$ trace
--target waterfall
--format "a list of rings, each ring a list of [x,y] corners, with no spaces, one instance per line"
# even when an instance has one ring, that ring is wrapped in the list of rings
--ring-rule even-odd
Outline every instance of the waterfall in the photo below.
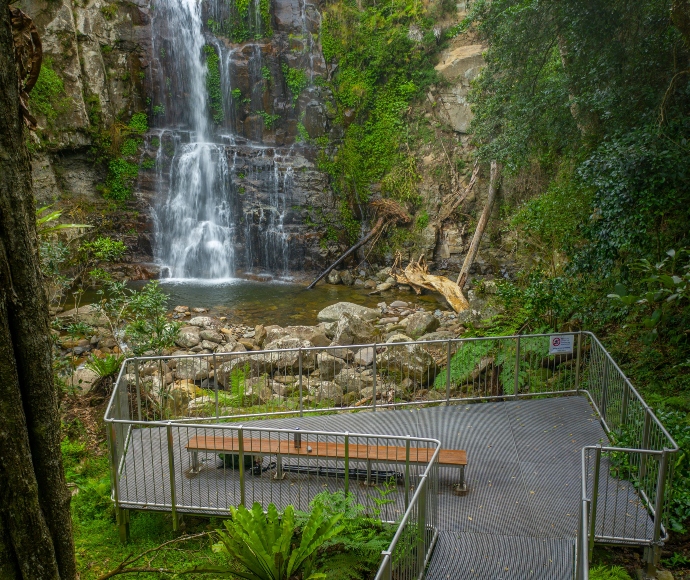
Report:
[[[174,71],[184,86],[184,100],[170,105],[183,109],[179,111],[165,111],[166,119],[184,120],[187,126],[189,142],[178,144],[170,167],[167,196],[160,201],[156,217],[156,243],[157,257],[168,276],[176,278],[228,278],[234,274],[234,227],[230,199],[230,175],[224,148],[212,142],[210,130],[206,88],[206,66],[203,56],[206,43],[202,29],[201,0],[169,0],[156,5],[155,18],[165,20],[168,32],[170,57],[174,59]],[[164,59],[165,51],[157,55]],[[167,76],[163,84],[170,84]]]

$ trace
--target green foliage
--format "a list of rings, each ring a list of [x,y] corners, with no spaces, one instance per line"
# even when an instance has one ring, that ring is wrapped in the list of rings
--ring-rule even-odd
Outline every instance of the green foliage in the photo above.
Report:
[[[128,128],[135,133],[139,134],[143,134],[147,132],[149,127],[148,124],[148,115],[144,112],[138,112],[133,115],[128,125]]]
[[[301,93],[309,84],[306,71],[303,69],[289,67],[286,63],[283,62],[282,69],[286,85],[292,97],[293,105],[296,103]]]
[[[143,160],[141,164],[141,168],[146,170],[154,168],[156,163],[154,158],[153,158],[148,157]]]
[[[62,214],[62,210],[56,210],[49,213],[44,213],[53,205],[48,205],[36,209],[36,226],[38,237],[49,237],[53,234],[66,229],[75,229],[90,228],[94,226],[86,224],[55,224],[51,223],[60,218]]]
[[[208,98],[208,104],[215,124],[218,125],[222,123],[224,119],[220,72],[220,61],[215,49],[212,45],[208,44],[204,46],[204,53],[206,57],[206,86]]]
[[[100,10],[106,20],[112,20],[117,13],[117,4],[107,4],[102,6]]]
[[[128,161],[122,158],[115,158],[110,161],[108,167],[108,174],[103,191],[103,196],[107,199],[118,201],[125,201],[130,197],[134,181],[138,175],[139,168],[137,164]]]
[[[127,248],[123,242],[109,237],[100,236],[94,240],[83,243],[80,247],[80,251],[92,258],[99,261],[104,261],[113,262],[122,258],[126,252]]]
[[[154,116],[164,116],[165,114],[165,109],[164,105],[160,104],[161,105],[154,105],[152,109],[152,112]]]
[[[30,94],[29,105],[32,110],[44,116],[49,124],[53,123],[56,119],[58,115],[64,112],[70,101],[68,98],[64,97],[65,93],[63,80],[53,68],[53,60],[49,57],[45,57],[42,63],[40,72],[36,83]]]
[[[309,141],[309,135],[306,128],[302,122],[298,120],[297,125],[297,133],[295,139],[296,142],[305,142],[305,143]]]
[[[242,96],[241,89],[237,88],[231,90],[231,94],[234,100],[240,100]]]
[[[264,65],[261,68],[261,75],[264,80],[268,82],[270,82],[272,78],[270,69],[268,66]]]
[[[631,580],[625,569],[619,566],[615,566],[611,567],[603,565],[599,565],[589,570],[589,576],[590,580]]]
[[[93,354],[85,364],[85,367],[96,373],[100,378],[104,378],[116,375],[117,374],[124,359],[123,356],[107,354],[104,358],[95,357]]]
[[[122,156],[127,157],[131,157],[136,155],[138,151],[141,141],[138,139],[127,138],[122,144],[120,152]]]
[[[129,340],[130,346],[136,355],[151,351],[159,355],[163,349],[173,345],[178,335],[181,324],[176,322],[171,322],[166,318],[168,296],[161,291],[158,281],[148,282],[140,292],[134,294],[129,298],[128,309],[131,314],[131,321],[125,326],[125,334]]]
[[[326,516],[321,507],[315,506],[301,530],[299,543],[293,541],[295,530],[295,521],[294,508],[288,505],[282,515],[278,513],[275,504],[269,504],[266,515],[259,503],[254,503],[251,511],[242,506],[238,508],[230,507],[232,519],[224,522],[225,530],[217,530],[220,542],[214,545],[214,551],[224,554],[232,561],[240,562],[245,572],[234,572],[237,576],[251,580],[288,580],[298,573],[305,579],[327,578],[324,574],[312,573],[313,560],[316,552],[321,546],[342,531],[343,527],[338,523],[342,518],[342,514]]]
[[[276,122],[280,120],[280,115],[276,114],[270,114],[265,111],[257,111],[257,115],[258,114],[263,118],[264,126],[267,130],[271,130],[274,126]]]
[[[428,212],[425,210],[418,215],[416,220],[415,227],[418,231],[424,230],[429,224],[430,218]]]
[[[219,21],[212,19],[207,19],[207,26],[214,35],[226,37],[233,43],[241,43],[253,39],[259,39],[272,36],[271,15],[271,7],[270,0],[260,0],[258,10],[256,4],[247,0],[228,0],[228,17]]]

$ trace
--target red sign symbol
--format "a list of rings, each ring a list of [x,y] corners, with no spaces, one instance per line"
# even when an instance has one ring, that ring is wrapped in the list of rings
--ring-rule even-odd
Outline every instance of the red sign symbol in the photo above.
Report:
[[[557,337],[554,337],[552,341],[553,346],[557,347],[558,346],[561,344],[561,339]]]

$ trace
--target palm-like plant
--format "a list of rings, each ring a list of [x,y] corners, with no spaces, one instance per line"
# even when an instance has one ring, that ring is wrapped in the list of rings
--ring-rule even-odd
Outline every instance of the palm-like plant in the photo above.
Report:
[[[225,553],[240,564],[245,570],[232,572],[237,576],[247,580],[289,580],[293,578],[301,578],[305,580],[315,580],[319,578],[326,578],[325,574],[312,573],[313,559],[319,547],[343,530],[343,526],[337,524],[343,515],[326,516],[320,506],[315,506],[303,527],[299,544],[294,546],[295,516],[293,506],[287,506],[281,517],[274,504],[270,504],[266,514],[259,503],[255,503],[250,511],[243,506],[237,508],[231,507],[232,519],[224,523],[226,530],[217,530],[220,542],[214,545],[214,551]]]

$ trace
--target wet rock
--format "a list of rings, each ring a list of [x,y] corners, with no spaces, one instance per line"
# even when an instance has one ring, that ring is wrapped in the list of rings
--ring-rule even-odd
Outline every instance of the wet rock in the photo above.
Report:
[[[334,341],[343,346],[355,344],[366,344],[374,341],[375,333],[374,327],[368,322],[359,316],[344,312],[340,318],[338,324],[334,337]]]
[[[194,327],[185,327],[180,330],[174,344],[186,349],[189,349],[199,344],[201,340],[199,334],[198,328]]]
[[[189,312],[189,308],[188,306],[178,305],[173,310],[174,312],[183,314]]]
[[[351,286],[355,283],[354,278],[348,269],[343,271],[340,274],[341,281],[344,285]]]
[[[336,285],[341,283],[341,277],[339,272],[335,270],[332,270],[328,275],[327,279],[329,284],[331,284]]]
[[[394,380],[399,381],[408,378],[422,385],[427,385],[432,382],[439,370],[433,358],[424,348],[416,344],[395,346],[392,342],[378,358],[377,365],[378,371],[386,374]]]
[[[381,313],[378,309],[374,309],[347,302],[340,302],[325,308],[318,313],[317,318],[320,322],[331,322],[338,321],[345,312],[358,316],[367,321],[373,320],[379,317]]]
[[[190,319],[188,323],[190,326],[205,327],[212,327],[216,326],[216,322],[213,318],[206,316],[197,316]]]
[[[199,337],[203,340],[212,342],[217,344],[223,342],[223,336],[220,332],[213,330],[204,330],[199,333]]]
[[[439,320],[432,314],[428,312],[416,312],[409,317],[407,322],[406,331],[409,336],[415,338],[436,330],[440,325]]]
[[[210,369],[209,364],[204,358],[186,358],[178,361],[175,372],[178,379],[185,379],[195,381],[199,381],[203,379],[208,378]]]
[[[386,282],[379,284],[376,286],[376,290],[380,292],[386,291],[390,290],[393,286],[393,284]]]
[[[365,282],[362,279],[358,278],[354,280],[354,286],[357,287],[363,287],[365,286]]]
[[[341,372],[341,370],[347,366],[347,362],[340,358],[333,356],[328,353],[322,353],[317,356],[319,375],[322,380],[332,380],[335,376]]]
[[[402,308],[406,308],[408,307],[408,303],[403,301],[397,300],[390,304],[390,308],[396,308],[394,309]]]
[[[375,350],[373,347],[361,348],[355,355],[353,362],[357,365],[366,367],[372,364],[375,354]]]
[[[364,287],[368,289],[372,289],[376,288],[377,284],[377,282],[373,280],[369,279],[364,282]]]

